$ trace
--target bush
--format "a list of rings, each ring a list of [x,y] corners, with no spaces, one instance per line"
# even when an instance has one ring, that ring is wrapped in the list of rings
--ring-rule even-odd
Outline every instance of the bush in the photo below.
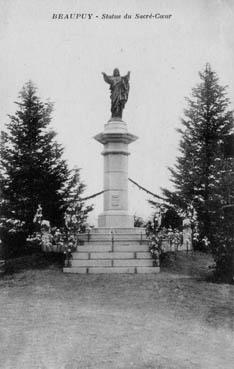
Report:
[[[213,254],[215,262],[215,266],[214,277],[216,281],[228,283],[234,283],[234,226],[233,228],[234,220],[234,205],[223,206],[224,215],[223,219],[215,233],[211,245],[211,250]]]
[[[230,237],[227,232],[226,234],[222,234],[218,236],[214,245],[213,243],[212,251],[214,258],[215,263],[214,280],[227,283],[234,283],[234,241],[233,237]]]
[[[142,217],[140,217],[136,215],[134,215],[134,227],[145,227],[145,223]]]
[[[23,255],[27,253],[26,240],[26,235],[23,229],[23,223],[21,222],[17,219],[13,219],[1,218],[0,227],[0,237],[2,244],[2,253],[1,257],[5,259],[7,259],[19,256],[19,255]]]
[[[221,253],[215,258],[216,265],[215,266],[214,279],[221,282],[228,283],[234,283],[234,251],[232,250],[229,252],[226,251]]]

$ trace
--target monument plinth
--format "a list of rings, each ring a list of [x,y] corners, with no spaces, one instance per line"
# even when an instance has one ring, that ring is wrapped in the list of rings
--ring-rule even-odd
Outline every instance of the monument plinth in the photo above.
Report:
[[[99,142],[104,146],[102,153],[104,157],[104,189],[103,212],[98,218],[98,227],[105,228],[130,228],[134,226],[133,216],[129,215],[128,208],[128,155],[129,157],[128,145],[136,140],[138,137],[128,132],[126,123],[119,118],[111,118],[104,127],[104,131],[94,137]]]
[[[122,112],[128,97],[130,72],[125,76],[121,77],[117,68],[111,77],[103,73],[104,81],[110,84],[111,96],[111,109],[112,117],[104,126],[104,131],[96,135],[94,138],[103,145],[103,149],[102,154],[104,158],[104,188],[103,211],[98,218],[98,227],[93,229],[87,233],[79,234],[79,238],[82,243],[72,255],[71,267],[64,268],[64,272],[73,273],[159,273],[160,267],[153,267],[153,260],[149,251],[149,247],[144,228],[134,228],[134,223],[133,216],[129,214],[128,203],[128,155],[129,157],[128,145],[136,140],[138,137],[128,132],[127,125],[122,119]]]

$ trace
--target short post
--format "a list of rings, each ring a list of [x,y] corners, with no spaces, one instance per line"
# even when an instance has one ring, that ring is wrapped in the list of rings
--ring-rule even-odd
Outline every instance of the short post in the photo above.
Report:
[[[6,264],[5,260],[1,259],[3,260],[0,259],[0,274],[4,274],[5,272]]]
[[[186,249],[187,252],[192,249],[192,231],[191,222],[189,218],[185,218],[183,221],[183,249]]]
[[[114,251],[114,233],[112,229],[111,233],[111,237],[112,247],[112,251]]]

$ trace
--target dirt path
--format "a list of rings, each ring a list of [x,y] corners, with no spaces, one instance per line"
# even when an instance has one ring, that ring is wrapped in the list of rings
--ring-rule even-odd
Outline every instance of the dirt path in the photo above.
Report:
[[[158,275],[65,275],[55,269],[22,272],[0,281],[0,367],[4,369],[115,369],[170,369],[193,369],[197,368],[212,369],[232,369],[234,361],[234,286],[211,284],[186,276],[164,272]]]

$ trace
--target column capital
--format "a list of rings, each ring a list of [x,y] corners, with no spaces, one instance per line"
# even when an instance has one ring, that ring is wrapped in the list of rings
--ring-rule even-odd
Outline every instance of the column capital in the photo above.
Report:
[[[138,139],[138,137],[128,132],[127,128],[127,124],[123,121],[117,118],[115,119],[113,118],[107,122],[104,127],[104,131],[94,136],[94,139],[103,144],[104,145],[110,142],[121,142],[127,144],[131,144],[129,143],[133,142]]]

